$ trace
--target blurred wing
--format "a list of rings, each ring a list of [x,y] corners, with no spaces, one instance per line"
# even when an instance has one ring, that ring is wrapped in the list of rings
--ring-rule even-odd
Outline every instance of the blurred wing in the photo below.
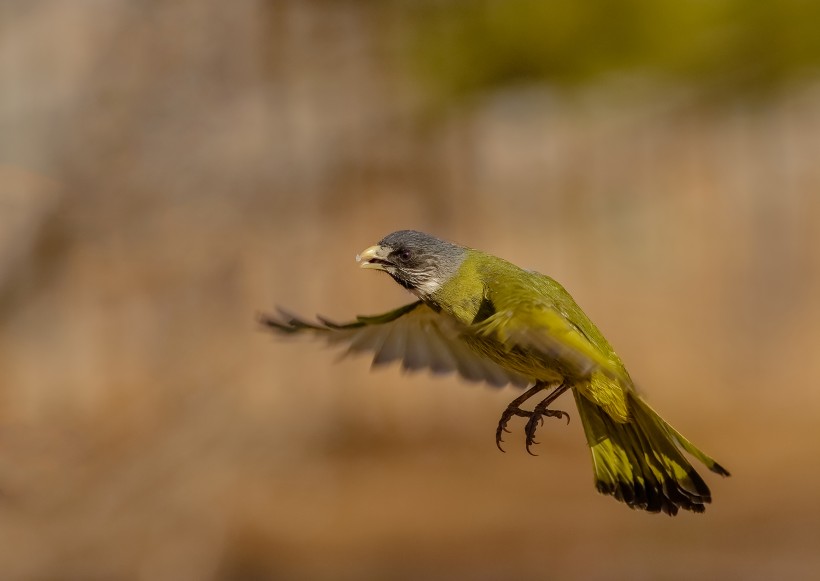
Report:
[[[491,361],[473,352],[460,336],[465,327],[449,317],[437,313],[422,302],[418,301],[381,315],[373,316],[358,316],[354,322],[337,324],[318,316],[316,322],[309,322],[279,309],[279,316],[263,315],[259,317],[260,323],[273,331],[286,334],[311,334],[322,337],[331,345],[347,344],[346,354],[374,353],[373,366],[385,365],[399,360],[404,371],[427,369],[437,374],[457,373],[469,381],[483,381],[498,387],[511,383],[525,387],[531,380],[512,372],[507,371]]]
[[[619,359],[610,357],[596,345],[579,326],[573,323],[569,314],[561,312],[555,305],[542,301],[534,300],[517,302],[500,309],[486,319],[471,326],[470,331],[480,336],[493,338],[502,344],[507,350],[517,349],[539,355],[546,361],[556,361],[580,375],[586,376],[597,370],[627,385],[631,383]]]

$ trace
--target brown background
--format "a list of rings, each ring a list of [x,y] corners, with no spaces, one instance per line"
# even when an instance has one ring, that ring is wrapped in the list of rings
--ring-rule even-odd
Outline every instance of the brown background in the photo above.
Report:
[[[0,575],[5,579],[582,579],[809,578],[820,573],[820,356],[820,89],[809,77],[790,81],[763,99],[700,100],[691,84],[658,85],[607,76],[568,91],[545,82],[503,84],[464,99],[442,100],[412,72],[395,47],[409,27],[403,3],[357,2],[54,2],[4,2],[0,26]],[[542,431],[537,459],[525,455],[520,431],[508,436],[507,455],[494,449],[497,416],[515,393],[389,369],[369,372],[367,360],[344,360],[316,344],[279,341],[257,331],[254,314],[277,304],[338,319],[385,310],[411,300],[390,278],[356,269],[354,254],[398,228],[419,228],[493,253],[560,279],[607,335],[656,409],[733,472],[730,480],[707,474],[715,501],[705,515],[662,516],[639,513],[595,493],[580,424],[549,423]]]

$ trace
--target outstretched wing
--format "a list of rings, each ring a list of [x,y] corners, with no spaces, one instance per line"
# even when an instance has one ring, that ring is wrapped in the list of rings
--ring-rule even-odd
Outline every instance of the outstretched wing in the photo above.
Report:
[[[418,301],[377,316],[358,316],[355,321],[342,324],[334,323],[322,317],[317,317],[317,322],[310,322],[279,309],[279,316],[263,314],[259,317],[260,323],[272,331],[285,334],[312,334],[322,338],[332,345],[347,345],[346,354],[363,353],[374,353],[373,366],[385,365],[399,360],[404,371],[427,369],[437,374],[457,373],[469,381],[483,381],[498,387],[511,383],[522,386],[532,383],[529,379],[504,369],[471,350],[461,337],[464,327],[458,322],[436,312],[421,301]]]

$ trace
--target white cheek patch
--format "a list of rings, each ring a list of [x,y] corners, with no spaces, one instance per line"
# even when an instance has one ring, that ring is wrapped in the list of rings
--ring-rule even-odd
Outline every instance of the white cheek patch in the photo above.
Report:
[[[418,284],[416,289],[418,296],[428,296],[436,292],[440,288],[442,284],[439,278],[431,278]]]

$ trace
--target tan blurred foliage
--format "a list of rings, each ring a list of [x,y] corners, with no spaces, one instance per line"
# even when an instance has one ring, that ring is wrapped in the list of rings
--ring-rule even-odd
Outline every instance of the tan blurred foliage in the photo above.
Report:
[[[619,81],[568,94],[537,86],[504,89],[442,111],[425,108],[425,92],[400,65],[394,42],[402,33],[401,2],[108,2],[5,2],[0,23],[0,575],[4,579],[269,579],[804,578],[820,573],[820,498],[818,493],[820,341],[820,90],[812,83],[797,84],[764,104],[693,105],[684,89],[641,91]],[[521,433],[510,435],[506,456],[492,445],[497,416],[514,393],[384,369],[369,374],[365,360],[343,361],[314,344],[289,344],[258,332],[253,315],[276,304],[337,318],[379,312],[410,299],[392,280],[355,269],[354,254],[394,229],[424,229],[549,273],[565,284],[614,344],[656,409],[734,473],[727,481],[708,475],[716,503],[702,516],[663,517],[639,514],[595,493],[580,425],[546,427],[535,459],[524,454]]]

